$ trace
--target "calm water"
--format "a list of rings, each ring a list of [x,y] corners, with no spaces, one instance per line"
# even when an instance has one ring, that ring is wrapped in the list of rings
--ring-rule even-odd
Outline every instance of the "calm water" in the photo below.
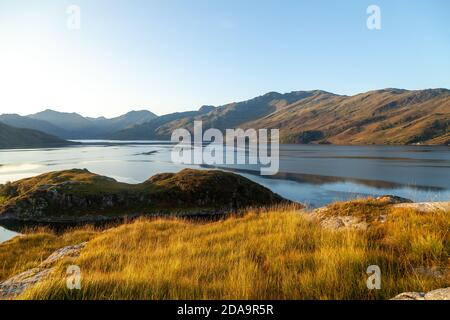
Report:
[[[315,206],[321,206],[333,201],[350,199],[362,196],[391,194],[409,198],[415,201],[450,201],[450,147],[400,146],[349,146],[309,145],[282,145],[280,152],[280,174],[272,177],[261,177],[257,167],[241,166],[229,166],[225,169],[239,173],[273,190],[286,198]],[[92,172],[112,177],[119,181],[130,183],[139,183],[160,172],[177,172],[187,166],[175,164],[170,161],[171,145],[161,142],[109,143],[101,141],[90,141],[91,145],[54,149],[26,150],[0,150],[0,183],[26,178],[50,171],[77,168],[86,168]],[[0,227],[0,243],[15,235]],[[194,168],[199,166],[188,166]]]

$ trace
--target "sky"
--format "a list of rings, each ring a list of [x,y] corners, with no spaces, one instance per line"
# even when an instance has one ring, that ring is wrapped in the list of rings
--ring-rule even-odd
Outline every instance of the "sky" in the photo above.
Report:
[[[64,112],[76,112],[86,116],[116,116],[132,110],[148,109],[159,115],[198,108],[203,105],[219,105],[249,99],[271,91],[285,92],[318,89],[348,95],[389,87],[416,89],[450,87],[450,0],[370,0],[327,1],[323,0],[92,0],[0,0],[0,113],[30,114],[49,108]],[[367,7],[376,4],[381,11],[381,30],[370,30],[367,26]],[[80,7],[80,29],[68,28],[67,22],[75,17],[66,11],[71,4]]]

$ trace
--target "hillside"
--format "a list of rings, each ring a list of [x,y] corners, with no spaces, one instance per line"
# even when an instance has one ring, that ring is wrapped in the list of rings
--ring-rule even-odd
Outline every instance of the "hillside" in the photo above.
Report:
[[[22,129],[9,126],[4,124],[0,122],[0,149],[17,148],[31,148],[54,147],[58,147],[70,145],[74,143],[55,137],[39,131],[28,129]]]
[[[170,119],[161,123],[155,122],[133,127],[122,131],[112,137],[132,139],[169,139],[174,129],[182,127],[191,129],[194,120],[202,120],[205,129],[212,127],[222,129],[239,127],[244,128],[279,128],[281,133],[281,141],[285,143],[318,143],[351,144],[450,144],[450,89],[436,89],[412,91],[396,89],[386,89],[350,96],[343,96],[321,91],[303,91],[281,94],[273,92],[247,101],[228,104],[201,115],[191,114]]]
[[[241,216],[215,222],[196,222],[179,219],[142,219],[103,231],[88,227],[58,235],[42,231],[15,238],[0,245],[0,259],[4,267],[0,275],[0,295],[15,292],[19,299],[102,299],[176,299],[345,299],[390,299],[403,292],[414,292],[407,295],[433,299],[448,299],[450,284],[450,274],[448,269],[450,217],[447,212],[435,211],[427,213],[396,207],[384,201],[371,199],[337,204],[328,208],[329,215],[354,215],[367,218],[367,229],[350,228],[341,230],[330,230],[300,211],[290,207],[247,212]],[[69,265],[78,265],[83,273],[81,290],[69,290],[66,285],[67,269]],[[382,272],[381,290],[367,290],[367,267],[376,264]],[[33,287],[31,276],[54,269],[52,274],[40,277],[40,284]]]
[[[445,89],[413,91],[390,89],[374,91],[350,97],[338,96],[331,96],[327,94],[317,94],[290,105],[264,118],[243,124],[244,127],[260,128],[273,127],[281,127],[281,138],[283,142],[298,143],[368,144],[450,144],[450,91]]]
[[[175,213],[185,214],[194,213],[198,214],[214,212],[230,212],[240,208],[258,205],[270,205],[287,201],[263,187],[241,176],[220,171],[206,171],[187,169],[183,170],[176,174],[170,173],[159,174],[152,177],[144,183],[132,185],[118,182],[111,178],[97,175],[85,170],[74,169],[66,171],[52,172],[0,186],[0,219],[22,219],[45,220],[63,217],[70,218],[76,222],[80,217],[105,215],[113,217],[119,215],[137,215]]]

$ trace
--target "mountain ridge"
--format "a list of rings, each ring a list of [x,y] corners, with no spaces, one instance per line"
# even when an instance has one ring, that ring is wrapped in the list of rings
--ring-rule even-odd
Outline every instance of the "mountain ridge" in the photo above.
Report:
[[[124,115],[109,119],[103,117],[95,118],[86,118],[76,113],[61,113],[48,109],[42,112],[25,117],[14,115],[0,115],[0,120],[8,125],[38,130],[66,139],[154,140],[169,140],[173,131],[179,128],[185,128],[192,131],[194,121],[202,121],[204,129],[215,128],[223,131],[229,128],[280,129],[281,143],[352,144],[391,144],[395,145],[414,144],[429,144],[450,145],[450,90],[443,88],[416,90],[410,90],[395,88],[385,88],[360,93],[350,96],[336,94],[322,90],[296,91],[281,93],[273,91],[244,101],[233,102],[219,106],[205,105],[194,111],[179,112],[158,116],[146,110],[132,111]]]

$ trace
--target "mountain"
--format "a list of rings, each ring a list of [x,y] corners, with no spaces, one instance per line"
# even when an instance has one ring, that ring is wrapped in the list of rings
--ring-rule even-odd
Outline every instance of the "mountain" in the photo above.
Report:
[[[53,147],[59,147],[69,145],[73,143],[35,130],[17,128],[9,126],[0,122],[0,149],[11,148],[30,148]]]
[[[132,111],[121,116],[109,119],[103,117],[97,118],[90,118],[84,117],[76,113],[65,113],[47,109],[47,110],[34,114],[26,116],[22,116],[14,114],[8,114],[0,115],[0,121],[8,125],[16,127],[37,130],[65,139],[83,139],[104,138],[117,131],[147,122],[157,117],[156,115],[149,111],[144,110],[138,111]]]
[[[450,89],[433,89],[412,91],[400,89],[383,89],[350,96],[338,95],[323,91],[300,91],[283,94],[271,92],[247,101],[233,103],[200,112],[177,113],[160,117],[147,123],[123,130],[112,135],[111,138],[136,140],[145,139],[170,139],[171,133],[178,128],[185,128],[192,130],[193,120],[202,120],[204,129],[213,127],[222,130],[229,128],[280,128],[281,143],[318,143],[353,144],[450,144]]]

